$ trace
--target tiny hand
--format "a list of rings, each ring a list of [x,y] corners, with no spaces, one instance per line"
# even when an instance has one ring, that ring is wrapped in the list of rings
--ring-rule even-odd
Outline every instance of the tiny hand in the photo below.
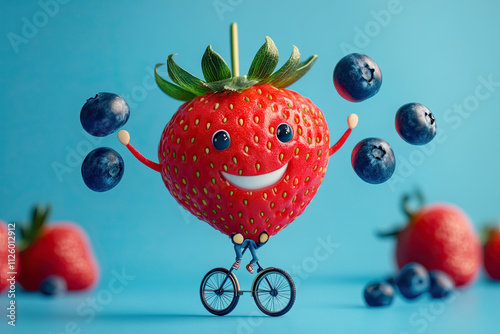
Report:
[[[355,113],[349,115],[347,121],[349,129],[353,129],[357,126],[359,118],[358,118],[357,114],[353,114]]]
[[[130,140],[130,134],[125,130],[120,130],[117,135],[120,142],[125,146],[129,144]]]

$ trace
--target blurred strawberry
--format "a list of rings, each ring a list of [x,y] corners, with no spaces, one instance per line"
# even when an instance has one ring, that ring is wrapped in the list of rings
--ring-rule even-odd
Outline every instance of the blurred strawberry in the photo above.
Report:
[[[8,231],[7,224],[0,219],[0,293],[8,289],[10,283],[8,280],[11,276],[8,272],[15,272],[17,271],[19,259],[15,257],[17,256],[16,251],[13,255],[10,251],[10,249],[8,246],[8,240],[9,235]],[[9,260],[15,264],[16,268],[9,268]]]
[[[77,224],[70,222],[64,222],[45,224],[50,211],[49,207],[38,206],[33,211],[33,220],[31,226],[23,226],[21,230],[23,239],[20,245],[20,259],[24,264],[20,272],[18,282],[27,290],[39,290],[40,285],[47,277],[56,275],[64,279],[68,290],[79,290],[88,288],[97,284],[98,274],[98,267],[86,234]]]
[[[440,270],[448,274],[455,282],[456,286],[461,286],[471,283],[476,277],[480,268],[482,259],[482,251],[478,236],[475,232],[467,215],[459,208],[451,204],[439,203],[425,206],[413,213],[409,208],[409,203],[412,197],[408,195],[403,198],[403,208],[409,219],[408,224],[403,228],[389,233],[381,234],[381,236],[397,235],[396,257],[397,265],[401,268],[405,265],[412,262],[420,263],[428,270]],[[421,194],[416,195],[422,206],[424,201]]]
[[[484,265],[485,269],[489,276],[493,279],[500,280],[500,224],[499,226],[488,228],[486,230],[487,240],[484,246]]]

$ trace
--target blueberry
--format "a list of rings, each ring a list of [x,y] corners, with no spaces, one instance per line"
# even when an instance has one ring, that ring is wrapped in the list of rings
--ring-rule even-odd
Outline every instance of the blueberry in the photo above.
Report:
[[[276,135],[279,141],[286,143],[293,139],[293,131],[289,124],[284,123],[280,123],[282,124],[279,124],[276,131]]]
[[[455,284],[453,279],[447,274],[441,271],[437,270],[429,271],[430,283],[430,287],[429,291],[432,298],[436,299],[440,299],[448,297],[452,293],[455,288]]]
[[[384,282],[376,282],[378,283],[373,283],[366,286],[364,292],[364,299],[367,305],[373,307],[388,306],[393,302],[394,294],[394,290],[391,285]]]
[[[351,160],[352,166],[357,175],[365,182],[373,184],[379,184],[388,180],[394,172],[396,163],[393,151],[390,145],[385,141],[379,138],[366,138],[358,143],[354,148],[351,155]]]
[[[436,136],[436,122],[434,117],[430,110],[424,105],[417,103],[408,103],[399,108],[396,114],[395,121],[395,126],[398,133],[402,139],[411,144],[416,145],[424,145],[431,141]]]
[[[218,151],[222,151],[226,149],[230,146],[230,137],[228,132],[224,130],[219,130],[213,135],[212,140],[213,145]]]
[[[98,192],[103,192],[111,189],[119,183],[124,173],[124,162],[120,154],[111,148],[101,147],[90,152],[85,159],[81,168],[82,176],[85,183],[91,190]]]
[[[63,294],[67,289],[67,285],[65,279],[61,277],[56,275],[51,275],[53,276],[49,276],[42,280],[39,286],[39,291],[43,294],[49,296],[53,296]]]
[[[99,137],[103,137],[115,132],[127,122],[129,118],[129,107],[125,100],[121,96],[111,93],[98,93],[95,97],[89,98],[82,108],[80,115],[80,120],[83,127],[89,134]]]
[[[379,91],[382,81],[382,74],[376,62],[366,55],[358,53],[352,53],[342,58],[335,67],[333,75],[334,85],[338,93],[347,100],[353,102],[361,102],[373,96]]]
[[[429,290],[430,285],[430,281],[429,274],[425,267],[417,263],[409,263],[402,268],[396,280],[396,284],[398,288],[401,295],[407,299],[414,299],[418,297]]]

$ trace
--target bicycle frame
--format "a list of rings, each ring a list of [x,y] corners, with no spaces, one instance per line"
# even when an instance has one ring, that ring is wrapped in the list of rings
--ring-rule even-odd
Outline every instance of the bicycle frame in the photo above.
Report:
[[[240,296],[246,292],[250,292],[258,308],[265,314],[271,316],[280,316],[288,312],[291,308],[295,300],[295,286],[291,277],[282,269],[271,267],[264,269],[257,261],[257,274],[252,283],[251,290],[241,290],[238,280],[233,271],[233,266],[229,269],[223,268],[215,268],[209,271],[203,279],[200,289],[200,297],[205,308],[211,313],[220,316],[226,315],[232,311],[237,304]],[[247,249],[247,246],[242,251],[243,255]]]
[[[229,277],[232,273],[234,269],[235,268],[231,266],[226,276],[220,285],[220,287],[215,291],[217,292],[221,290]],[[264,270],[262,266],[260,265],[258,261],[256,262],[257,266],[257,274]],[[253,291],[248,291],[240,290],[239,289],[238,294],[241,295],[245,292],[252,292],[253,294]],[[243,249],[242,254],[243,256],[246,250],[247,250],[248,246],[247,246]],[[266,276],[266,280],[270,285],[270,283]]]

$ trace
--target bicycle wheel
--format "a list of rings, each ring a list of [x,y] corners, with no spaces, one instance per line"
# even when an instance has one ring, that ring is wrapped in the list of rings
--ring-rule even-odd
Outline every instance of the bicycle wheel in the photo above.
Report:
[[[202,303],[207,310],[213,314],[220,316],[230,313],[235,307],[239,299],[238,289],[239,285],[236,278],[233,274],[229,274],[229,270],[222,268],[216,268],[208,272],[203,279],[200,288],[200,295]],[[226,278],[226,281],[222,287],[222,283]]]
[[[283,270],[276,268],[267,268],[257,275],[252,290],[254,299],[258,308],[264,313],[271,316],[282,316],[290,310],[294,303],[296,295],[295,285],[289,274]]]

